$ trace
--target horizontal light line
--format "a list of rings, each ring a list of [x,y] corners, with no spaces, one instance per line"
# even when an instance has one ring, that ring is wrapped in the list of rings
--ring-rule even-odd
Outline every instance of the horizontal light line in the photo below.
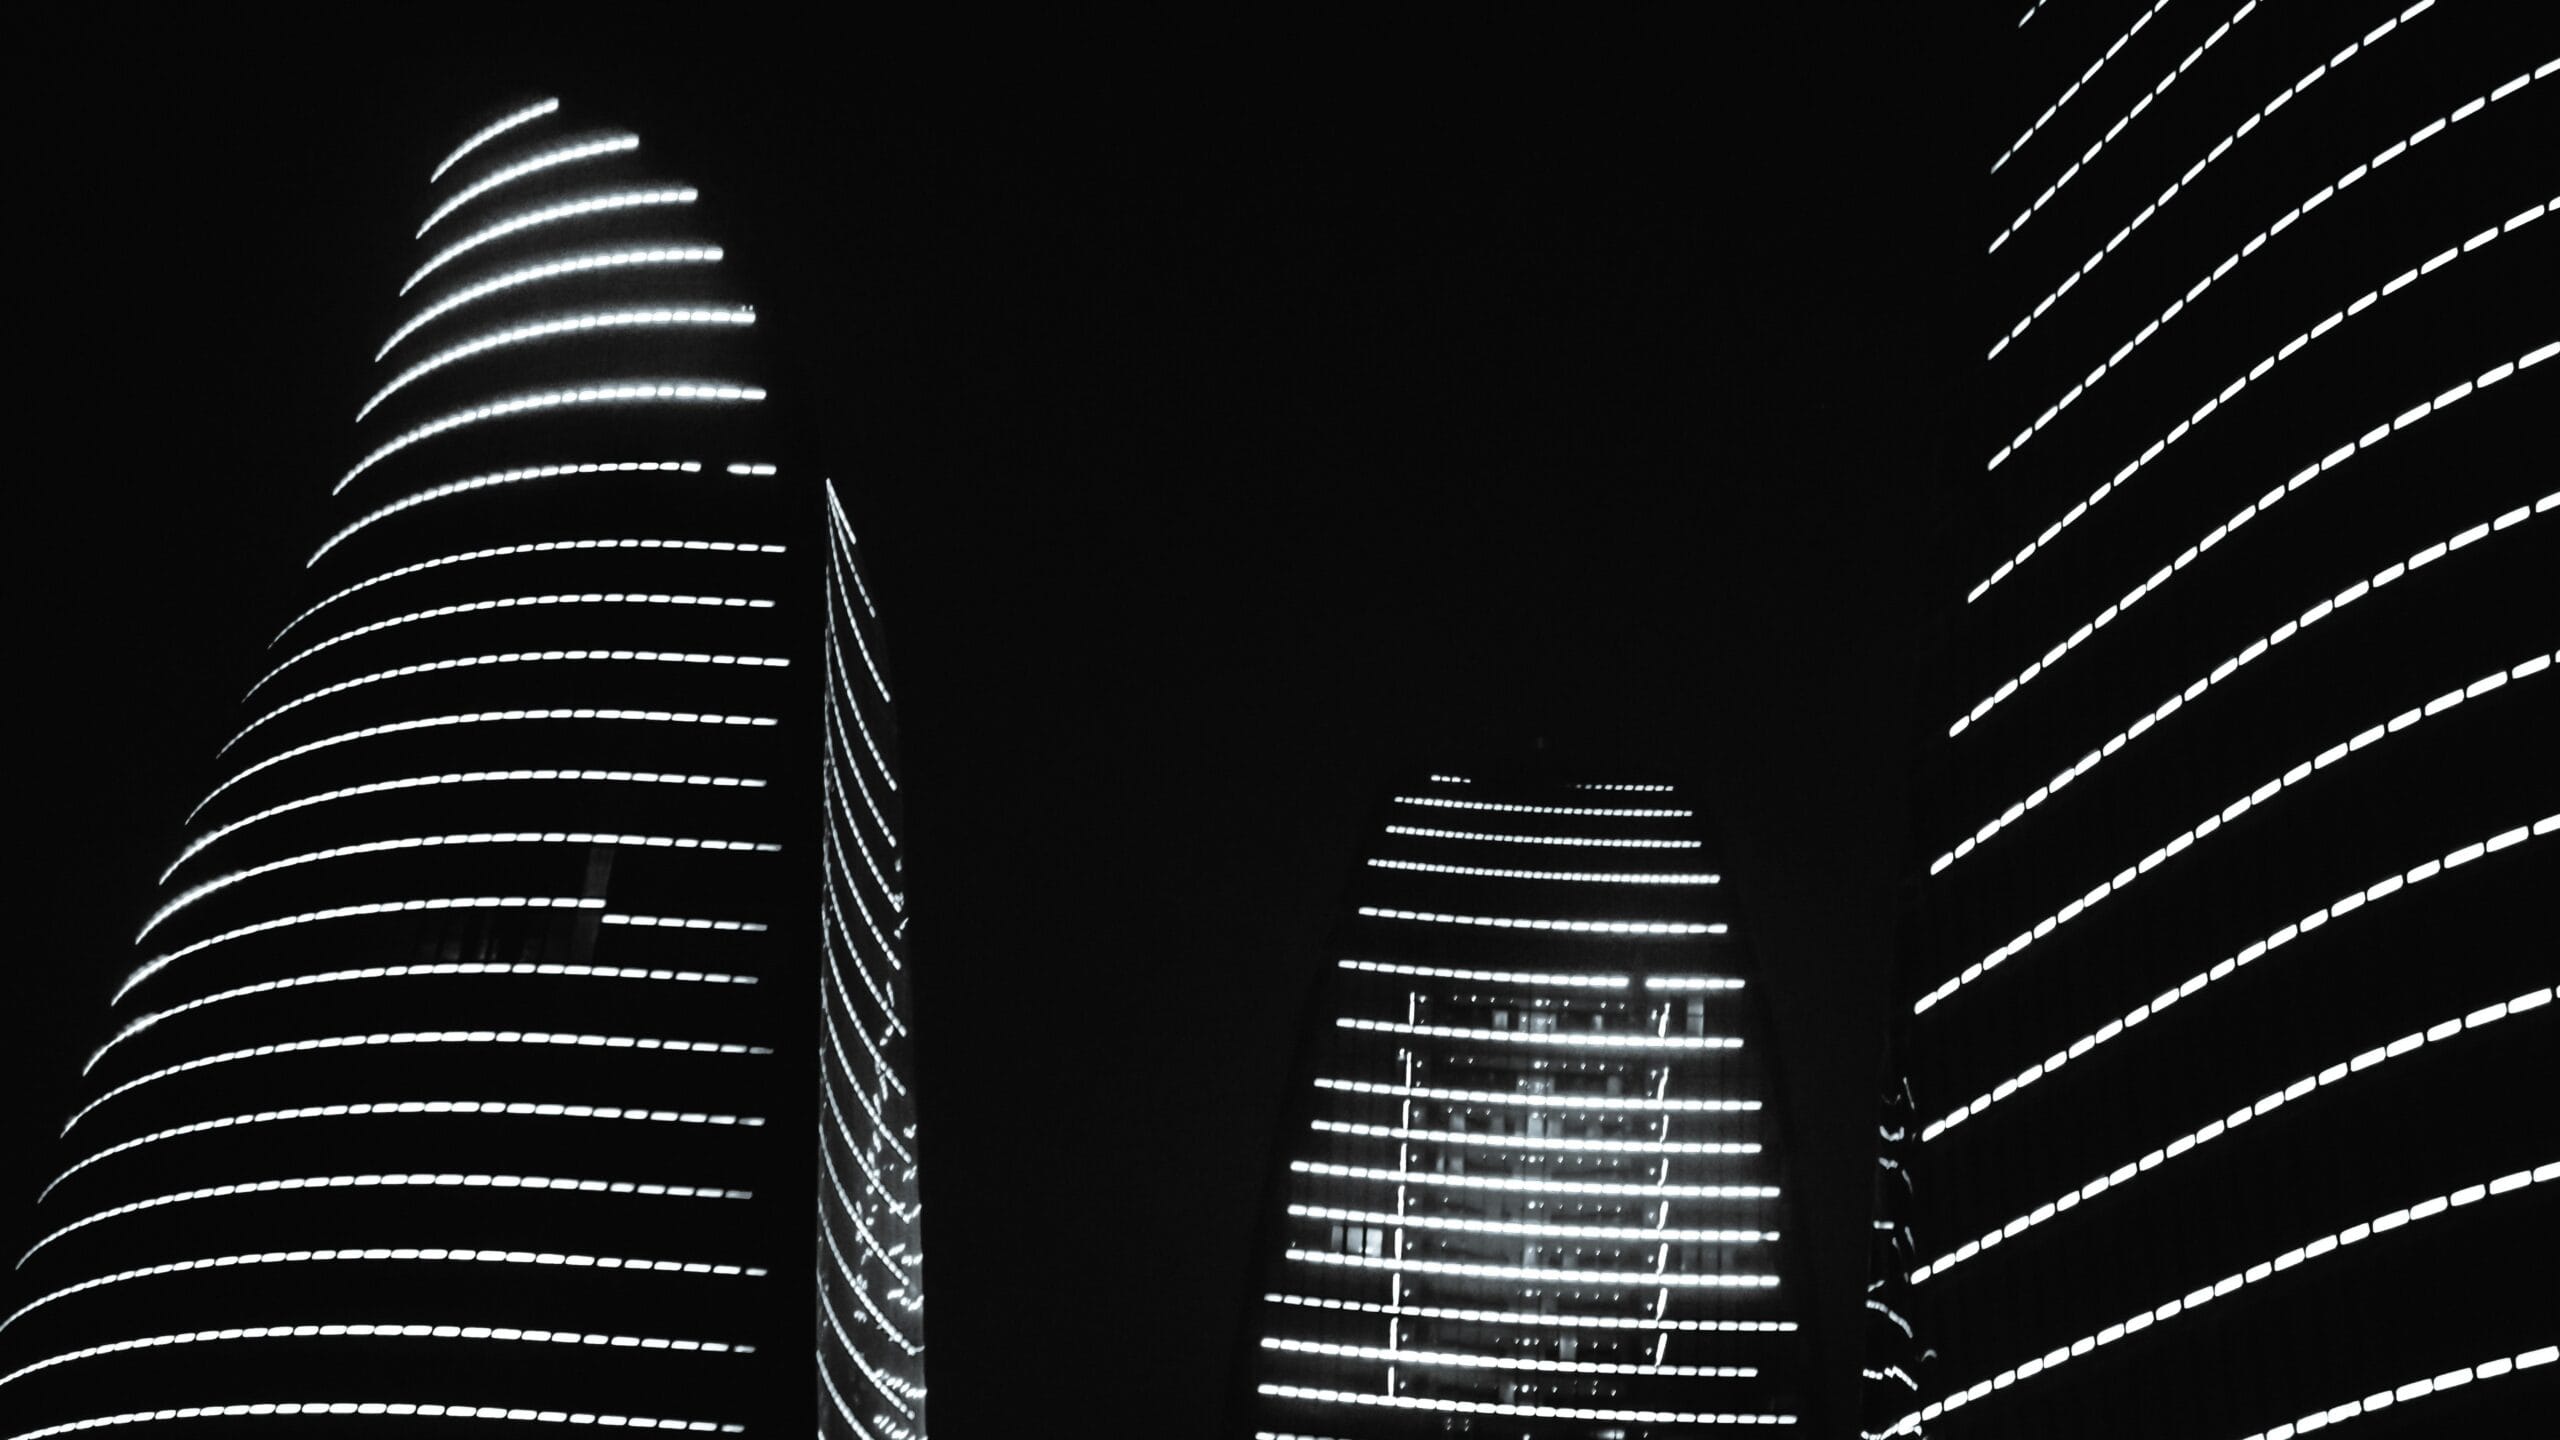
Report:
[[[456,163],[493,139],[532,120],[556,112],[560,104],[557,98],[546,98],[507,115],[475,132],[444,158],[431,172],[430,184],[435,183]]]
[[[1531,1267],[1367,1256],[1290,1248],[1284,1258],[1294,1262],[1420,1274],[1447,1275],[1468,1278],[1566,1282],[1611,1288],[1763,1289],[1776,1287],[1779,1277],[1767,1274],[1666,1272],[1649,1270],[1617,1271]]]
[[[559,146],[503,167],[464,188],[437,206],[420,225],[412,238],[423,238],[428,232],[466,204],[518,179],[566,164],[637,150],[641,141],[635,134],[621,133]]]
[[[1626,990],[1631,982],[1625,975],[1579,974],[1556,972],[1511,972],[1344,959],[1336,962],[1339,968],[1366,973],[1542,987]]]
[[[633,208],[688,204],[697,201],[700,192],[691,186],[664,186],[602,193],[523,212],[498,220],[433,256],[403,283],[399,292],[402,296],[445,264],[479,246],[523,230],[595,214]]]
[[[1777,1241],[1779,1232],[1750,1229],[1685,1229],[1579,1224],[1496,1221],[1406,1213],[1398,1214],[1291,1203],[1287,1213],[1296,1218],[1402,1229],[1406,1228],[1529,1237],[1576,1238],[1664,1243],[1756,1243]]]
[[[1518,1404],[1342,1391],[1265,1383],[1256,1387],[1261,1394],[1280,1398],[1439,1413],[1668,1424],[1794,1424],[1796,1417],[1791,1414],[1682,1411]]]
[[[755,311],[745,306],[719,307],[698,306],[691,308],[664,307],[567,315],[515,325],[449,346],[407,367],[364,402],[354,418],[361,423],[388,398],[418,379],[459,361],[497,349],[541,339],[607,330],[637,328],[746,327],[755,324]]]
[[[721,247],[710,245],[662,245],[580,253],[510,270],[463,287],[427,306],[393,333],[382,345],[374,358],[377,363],[411,334],[446,313],[495,293],[559,277],[621,267],[674,264],[716,264],[725,257]]]
[[[1751,1100],[1678,1099],[1566,1094],[1537,1094],[1420,1087],[1318,1077],[1314,1083],[1317,1088],[1407,1098],[1475,1104],[1505,1105],[1544,1110],[1581,1109],[1684,1113],[1759,1111],[1763,1102]]]
[[[1422,838],[1569,846],[1623,848],[1667,848],[1694,849],[1702,847],[1703,841],[1688,839],[1573,837],[1544,836],[1458,831],[1390,824],[1384,827],[1384,833]]]
[[[1479,1323],[1554,1328],[1620,1329],[1690,1333],[1792,1333],[1798,1329],[1796,1321],[1673,1319],[1594,1315],[1558,1315],[1519,1310],[1488,1310],[1420,1305],[1403,1305],[1267,1292],[1262,1298],[1267,1302],[1301,1307]]]
[[[74,1361],[142,1349],[209,1342],[301,1338],[406,1338],[471,1339],[717,1353],[753,1354],[756,1346],[587,1332],[444,1324],[394,1323],[333,1323],[248,1326],[173,1333],[97,1345],[39,1360],[0,1377],[0,1387],[33,1372]]]
[[[1334,1178],[1515,1193],[1584,1195],[1647,1199],[1775,1199],[1781,1194],[1777,1186],[1739,1185],[1546,1181],[1497,1176],[1473,1176],[1306,1161],[1291,1161],[1291,1171]]]
[[[768,396],[764,388],[710,380],[601,381],[572,388],[524,392],[456,410],[422,423],[381,444],[345,473],[329,492],[337,495],[365,472],[411,446],[460,427],[484,421],[574,406],[669,401],[688,403],[758,402]]]
[[[1691,818],[1695,811],[1678,808],[1623,808],[1556,806],[1467,800],[1439,797],[1398,795],[1394,797],[1394,803],[1421,807],[1458,809],[1506,813],[1628,818]]]
[[[1357,912],[1365,917],[1475,926],[1479,927],[1584,934],[1639,935],[1643,936],[1725,934],[1728,927],[1721,923],[1671,922],[1475,916],[1363,906]]]
[[[1680,1142],[1660,1140],[1579,1139],[1479,1134],[1455,1130],[1444,1131],[1317,1119],[1311,1122],[1311,1128],[1322,1133],[1468,1147],[1523,1149],[1618,1155],[1750,1155],[1761,1153],[1761,1145],[1751,1142]]]
[[[1708,1050],[1741,1048],[1744,1042],[1736,1037],[1708,1036],[1668,1036],[1629,1032],[1543,1032],[1429,1025],[1342,1016],[1335,1021],[1338,1028],[1432,1038],[1584,1048],[1613,1048],[1663,1050]]]
[[[339,544],[378,521],[430,501],[498,485],[573,475],[608,473],[699,473],[703,467],[700,461],[651,461],[643,462],[591,462],[530,467],[484,474],[442,483],[381,506],[342,528],[321,544],[305,562],[306,568],[313,566]]]
[[[1465,866],[1372,857],[1367,863],[1374,868],[1480,877],[1587,883],[1608,883],[1682,885],[1712,885],[1720,882],[1720,876],[1712,873],[1634,873],[1532,870]]]
[[[113,1414],[54,1425],[16,1435],[12,1440],[49,1440],[53,1436],[103,1427],[180,1419],[247,1417],[343,1415],[526,1421],[699,1432],[742,1433],[746,1427],[740,1424],[588,1412],[439,1403],[313,1401],[210,1404]]]
[[[1757,1366],[1654,1365],[1531,1359],[1463,1353],[1424,1351],[1264,1337],[1259,1346],[1270,1350],[1402,1364],[1573,1374],[1708,1378],[1750,1378],[1758,1375]]]

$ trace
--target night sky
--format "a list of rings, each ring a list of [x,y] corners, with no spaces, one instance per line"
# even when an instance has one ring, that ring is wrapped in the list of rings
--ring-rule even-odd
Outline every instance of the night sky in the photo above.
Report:
[[[701,41],[709,9],[403,59],[398,35],[159,30],[141,59],[94,36],[28,47],[41,116],[17,127],[20,353],[15,553],[21,939],[0,1024],[13,1083],[0,1137],[13,1233],[107,988],[294,579],[390,309],[433,160],[502,104],[557,92],[578,120],[636,128],[666,171],[703,186],[774,348],[770,385],[795,392],[849,498],[887,626],[903,736],[924,1129],[932,1425],[944,1440],[1031,1434],[1080,1411],[1131,1435],[1202,1433],[1222,1403],[1295,1031],[1374,806],[1395,778],[1550,741],[1588,774],[1690,780],[1712,811],[1773,1008],[1826,1391],[1852,1393],[1886,971],[1905,845],[1906,675],[1935,597],[1921,589],[1938,477],[1930,420],[1962,368],[1943,277],[1966,246],[1947,219],[1983,163],[1943,78],[1958,65],[1908,6],[1838,5],[1672,33],[1515,37],[1499,62],[1442,44],[1278,67],[1277,39],[1195,34],[1169,72],[1098,35],[992,62],[971,46]]]

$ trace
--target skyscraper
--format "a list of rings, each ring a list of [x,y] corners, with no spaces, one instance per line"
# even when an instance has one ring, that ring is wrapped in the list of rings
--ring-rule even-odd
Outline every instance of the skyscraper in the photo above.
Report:
[[[2547,915],[2560,819],[2551,442],[2560,27],[2549,7],[2363,0],[2319,5],[2158,3],[2013,6],[1984,37],[1983,259],[1964,300],[1981,349],[1953,446],[1944,625],[1933,663],[1895,1109],[1887,1114],[1891,1257],[1878,1276],[1871,1432],[1960,1436],[2506,1435],[2548,1428],[2560,1335],[2532,1271],[2547,1247],[2560,1148],[2538,1106],[2556,1045]]]
[[[1239,1433],[1257,1437],[1684,1435],[1727,1426],[1794,1423],[1803,1375],[1777,1120],[1749,952],[1732,924],[1698,816],[1671,784],[1432,775],[1391,798],[1326,963],[1275,1175],[1265,1285],[1247,1312]]]
[[[771,410],[744,306],[691,186],[662,174],[638,138],[545,100],[498,115],[434,165],[384,341],[352,397],[357,440],[325,476],[327,517],[302,544],[308,603],[284,621],[193,808],[46,1173],[0,1327],[0,1402],[24,1436],[182,1419],[217,1434],[326,1414],[908,1438],[924,1434],[915,1128],[909,1076],[895,735],[878,621],[842,505]]]

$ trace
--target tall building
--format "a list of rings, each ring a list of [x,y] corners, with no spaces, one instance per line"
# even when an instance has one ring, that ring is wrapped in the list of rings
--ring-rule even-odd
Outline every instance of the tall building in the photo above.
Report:
[[[2545,1269],[2560,1148],[2540,1105],[2559,1046],[2548,918],[2560,832],[2553,438],[2560,260],[2560,15],[2546,5],[2127,1],[2012,5],[1981,35],[1980,264],[1962,299],[1979,363],[1955,422],[1942,628],[1932,660],[1895,1102],[1886,1119],[1889,1260],[1876,1282],[1870,1432],[1951,1437],[2176,1435],[2196,1439],[2546,1433],[2560,1389]]]
[[[1775,1105],[1748,949],[1733,927],[1699,817],[1672,785],[1433,775],[1395,794],[1356,878],[1318,993],[1275,1172],[1265,1282],[1248,1315],[1236,1432],[1263,1440],[1433,1435],[1649,1437],[1796,1421],[1804,1368]]]
[[[351,392],[357,429],[311,536],[256,562],[307,566],[308,603],[284,621],[193,808],[105,1018],[61,1146],[20,1197],[35,1204],[0,1323],[0,1402],[16,1437],[167,1420],[234,1435],[320,1414],[911,1439],[926,1429],[894,726],[879,627],[842,507],[774,416],[738,288],[691,185],[665,176],[639,138],[544,100],[497,117],[433,165],[380,349]]]

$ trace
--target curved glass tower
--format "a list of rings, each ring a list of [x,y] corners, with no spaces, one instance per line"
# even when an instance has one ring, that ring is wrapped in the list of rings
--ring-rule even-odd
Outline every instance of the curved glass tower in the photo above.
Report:
[[[496,118],[434,166],[383,342],[356,394],[356,438],[307,547],[308,599],[275,636],[163,879],[42,1191],[0,1328],[0,1398],[15,1436],[163,1421],[226,1435],[326,1415],[340,1424],[465,1420],[906,1437],[923,1434],[913,1111],[908,1099],[894,739],[876,621],[835,496],[784,445],[751,343],[756,325],[697,214],[698,191],[658,170],[639,138],[543,101]]]
[[[1267,1281],[1249,1312],[1241,1436],[1672,1436],[1795,1421],[1802,1364],[1782,1242],[1786,1228],[1774,1113],[1747,950],[1732,931],[1699,820],[1672,785],[1431,777],[1395,794],[1359,874],[1318,995],[1269,1225]]]
[[[2554,465],[2560,16],[2545,5],[2147,1],[2054,5],[1982,39],[2000,131],[1983,139],[1982,263],[1969,302],[1983,359],[1957,439],[1943,647],[1936,658],[1900,1050],[1910,1106],[1887,1119],[1912,1182],[1891,1204],[1870,1431],[1943,1436],[2487,1436],[2544,1432],[2560,1396],[2559,1333],[2534,1267],[2548,1251],[2560,1142],[2541,1107],[2559,1038],[2548,915],[2560,851]]]

